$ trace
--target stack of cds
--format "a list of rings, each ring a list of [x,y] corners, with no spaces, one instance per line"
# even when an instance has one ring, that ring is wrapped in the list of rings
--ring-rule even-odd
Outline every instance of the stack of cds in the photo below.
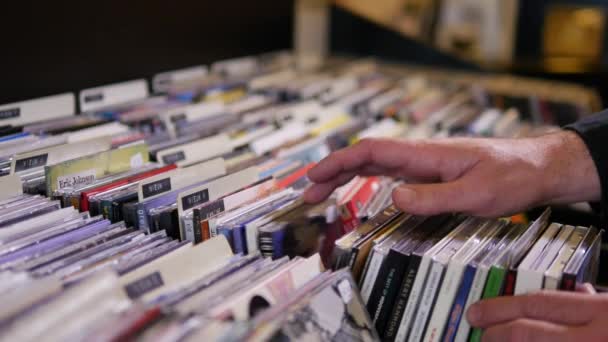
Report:
[[[461,76],[451,78],[422,70],[400,69],[371,61],[334,60],[318,71],[299,72],[288,52],[241,58],[156,75],[151,94],[146,79],[82,90],[78,95],[65,94],[0,106],[3,135],[0,139],[0,297],[4,304],[0,319],[0,338],[23,341],[46,340],[271,340],[478,340],[482,334],[461,318],[467,307],[479,299],[547,288],[573,290],[578,282],[595,280],[600,230],[550,223],[549,211],[530,224],[452,215],[420,217],[398,211],[391,203],[391,193],[403,180],[384,177],[355,177],[320,205],[305,204],[301,195],[310,183],[306,173],[328,154],[367,138],[414,139],[459,136],[520,137],[550,132],[564,116],[578,117],[592,110],[583,100],[559,103],[544,95],[542,83],[521,82],[531,90],[526,94],[505,92],[504,83]]]

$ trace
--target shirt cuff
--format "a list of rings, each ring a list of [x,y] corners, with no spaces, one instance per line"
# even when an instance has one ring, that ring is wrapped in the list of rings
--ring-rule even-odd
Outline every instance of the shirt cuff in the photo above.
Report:
[[[607,120],[597,120],[597,116],[593,116],[584,119],[572,124],[565,126],[564,129],[576,132],[581,138],[585,144],[594,162],[600,180],[601,190],[601,202],[597,203],[591,203],[593,209],[600,212],[602,222],[607,222],[608,214],[608,155],[607,151],[608,147],[608,124]],[[608,111],[604,111],[601,115],[608,118]]]

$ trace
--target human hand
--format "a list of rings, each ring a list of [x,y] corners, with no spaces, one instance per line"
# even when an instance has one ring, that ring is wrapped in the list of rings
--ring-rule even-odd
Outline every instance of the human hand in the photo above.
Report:
[[[549,341],[553,342],[568,341],[582,341],[587,342],[608,340],[608,296],[603,294],[596,294],[556,291],[541,291],[541,292],[518,296],[499,297],[479,302],[471,306],[467,312],[467,319],[472,326],[485,329],[481,341],[499,341],[536,342]]]
[[[599,178],[593,162],[583,142],[576,133],[565,131],[536,138],[522,139],[493,139],[461,138],[414,141],[386,139],[366,139],[352,146],[333,153],[307,173],[314,184],[305,192],[305,200],[314,204],[324,200],[338,187],[345,184],[357,175],[365,176],[382,175],[405,179],[408,183],[395,189],[392,195],[395,205],[402,210],[413,214],[430,215],[448,212],[460,212],[479,216],[492,217],[515,213],[539,205],[600,200]]]

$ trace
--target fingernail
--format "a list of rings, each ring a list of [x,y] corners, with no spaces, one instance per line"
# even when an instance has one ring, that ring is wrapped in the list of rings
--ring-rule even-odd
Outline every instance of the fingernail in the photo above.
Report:
[[[395,189],[395,195],[400,203],[405,204],[413,203],[415,201],[416,197],[416,192],[413,190],[409,188],[405,187],[402,186]]]
[[[467,319],[471,325],[475,325],[480,322],[481,316],[481,311],[478,305],[473,303],[467,311]]]

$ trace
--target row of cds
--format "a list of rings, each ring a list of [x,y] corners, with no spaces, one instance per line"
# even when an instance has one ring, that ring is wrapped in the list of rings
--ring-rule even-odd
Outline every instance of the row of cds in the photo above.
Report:
[[[479,288],[488,287],[494,266],[517,270],[517,284],[525,279],[522,263],[540,250],[544,262],[529,266],[540,282],[521,291],[548,286],[559,287],[568,279],[592,280],[599,231],[551,224],[547,229],[548,214],[530,225],[457,216],[419,217],[402,213],[391,206],[391,191],[402,181],[383,177],[356,177],[320,205],[305,204],[300,196],[309,183],[307,171],[331,152],[371,137],[411,139],[457,136],[528,136],[554,130],[551,109],[528,119],[515,108],[494,108],[491,104],[517,102],[518,98],[468,83],[466,79],[441,79],[421,71],[401,72],[372,61],[333,61],[320,71],[297,71],[289,54],[281,53],[217,62],[209,69],[200,67],[161,74],[153,82],[160,94],[149,96],[145,80],[84,90],[78,95],[82,114],[72,116],[74,96],[64,95],[0,106],[5,135],[0,138],[0,294],[4,309],[0,315],[0,339],[44,340],[283,340],[428,340],[469,338],[469,326],[451,308],[463,297],[468,305],[486,294],[470,290],[465,280],[474,277]],[[568,104],[576,117],[586,112],[580,104]],[[494,295],[508,294],[500,284]],[[458,317],[457,323],[447,322],[447,317]],[[505,253],[517,246],[518,254]]]
[[[382,339],[393,341],[480,341],[482,331],[478,329],[472,330],[464,316],[469,306],[481,299],[522,294],[544,289],[574,291],[578,282],[594,282],[597,276],[601,233],[596,228],[576,227],[549,222],[550,210],[546,210],[536,221],[530,224],[515,223],[507,221],[448,215],[427,218],[408,215],[390,207],[335,242],[334,268],[349,268],[360,286],[362,298]]]

